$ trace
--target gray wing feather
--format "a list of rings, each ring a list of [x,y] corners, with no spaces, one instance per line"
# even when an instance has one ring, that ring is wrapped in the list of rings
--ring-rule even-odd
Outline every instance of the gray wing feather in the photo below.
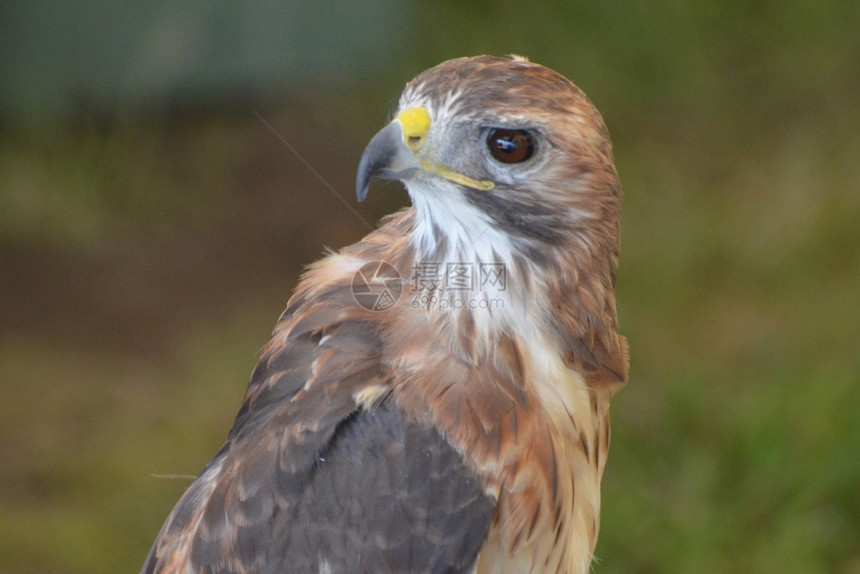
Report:
[[[429,424],[409,419],[390,395],[369,411],[358,407],[352,394],[358,389],[386,382],[378,361],[380,342],[374,323],[342,320],[330,297],[325,308],[295,318],[296,307],[288,308],[281,322],[293,322],[289,337],[280,345],[270,345],[252,376],[245,400],[224,446],[177,504],[156,540],[144,566],[143,573],[183,571],[220,573],[343,572],[462,572],[471,570],[491,522],[495,503],[484,491],[478,478],[440,432]]]

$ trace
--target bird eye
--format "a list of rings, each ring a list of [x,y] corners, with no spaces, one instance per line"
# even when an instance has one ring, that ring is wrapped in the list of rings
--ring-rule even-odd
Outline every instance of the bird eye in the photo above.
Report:
[[[511,164],[516,163],[520,163],[529,159],[534,154],[534,145],[531,134],[524,130],[519,130],[497,128],[490,130],[487,140],[487,145],[493,158],[503,163]]]

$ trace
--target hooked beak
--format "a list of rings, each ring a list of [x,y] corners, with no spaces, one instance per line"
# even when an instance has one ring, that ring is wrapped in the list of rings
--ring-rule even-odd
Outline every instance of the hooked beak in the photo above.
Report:
[[[371,140],[365,149],[360,161],[356,178],[356,189],[358,202],[363,202],[368,193],[370,181],[374,177],[379,177],[387,179],[409,179],[420,167],[416,158],[404,142],[404,136],[401,123],[395,120],[376,134]]]
[[[424,146],[431,123],[429,114],[425,108],[411,108],[399,114],[391,123],[376,134],[367,145],[359,163],[356,179],[356,190],[358,202],[362,202],[367,196],[370,182],[373,177],[403,180],[410,179],[420,170],[475,189],[489,190],[494,187],[494,182],[475,180],[441,165],[437,165],[419,158],[416,154]]]
[[[374,176],[383,178],[404,180],[413,176],[422,166],[414,154],[423,146],[430,124],[430,116],[425,108],[412,108],[398,115],[393,121],[374,136],[366,147],[359,164],[356,180],[357,199],[360,203],[366,198],[371,180]]]

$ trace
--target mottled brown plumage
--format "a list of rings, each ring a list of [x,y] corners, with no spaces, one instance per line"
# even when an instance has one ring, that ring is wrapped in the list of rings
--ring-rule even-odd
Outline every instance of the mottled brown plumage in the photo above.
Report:
[[[613,290],[618,255],[620,189],[607,132],[598,112],[577,87],[555,72],[520,58],[481,57],[448,61],[421,74],[402,93],[396,119],[369,143],[357,179],[361,198],[372,175],[403,180],[414,204],[359,242],[314,264],[303,279],[266,346],[226,443],[170,515],[149,556],[144,572],[587,572],[599,529],[600,482],[609,446],[609,398],[627,379],[626,341],[618,334]],[[355,274],[368,263],[390,264],[388,274],[371,280],[368,288],[397,295],[383,307],[371,308],[356,298]],[[494,145],[505,154],[511,143],[494,134],[523,133],[535,147],[525,160],[507,164],[487,150]]]

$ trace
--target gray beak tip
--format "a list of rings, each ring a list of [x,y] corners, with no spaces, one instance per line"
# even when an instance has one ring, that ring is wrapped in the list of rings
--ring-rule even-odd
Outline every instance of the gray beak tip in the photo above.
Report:
[[[361,203],[365,200],[368,194],[369,190],[369,183],[357,182],[356,193],[357,202]]]

